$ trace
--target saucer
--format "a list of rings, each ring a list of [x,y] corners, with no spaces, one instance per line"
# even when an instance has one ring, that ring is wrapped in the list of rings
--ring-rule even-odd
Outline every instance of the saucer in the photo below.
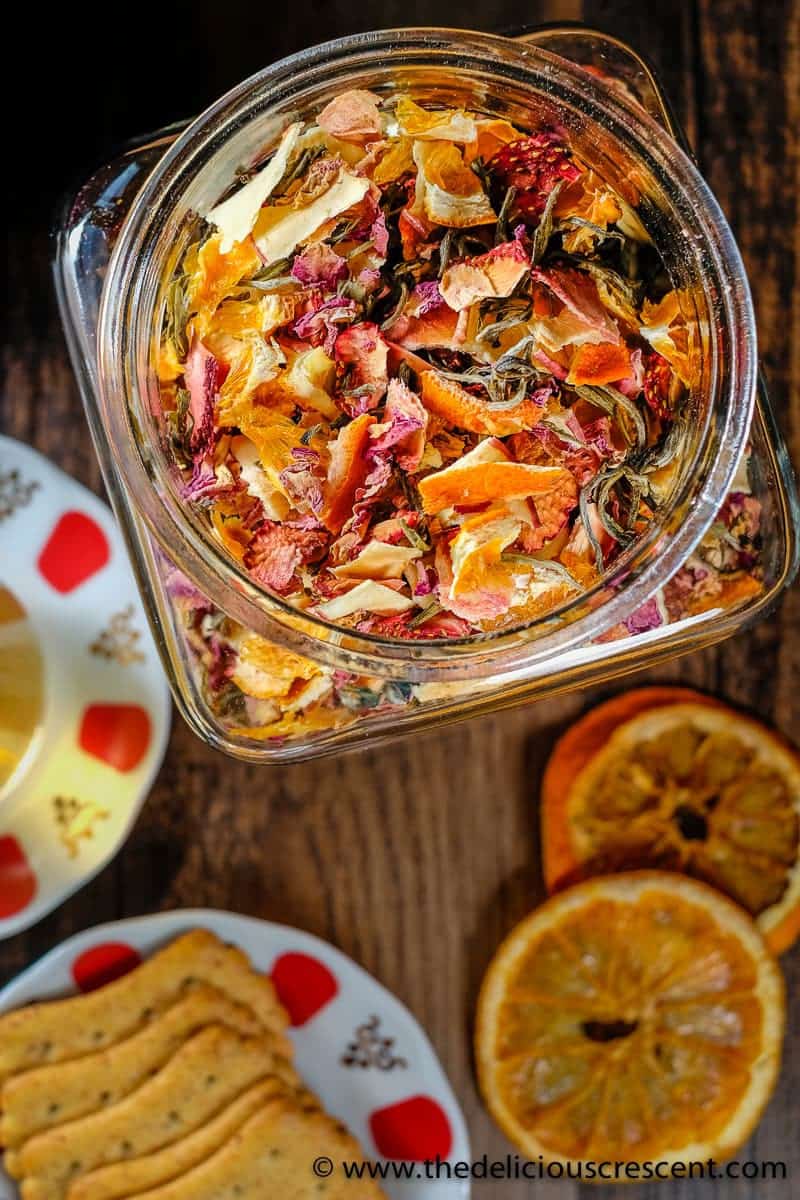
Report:
[[[370,1158],[390,1164],[381,1186],[391,1200],[469,1200],[470,1181],[460,1178],[430,1179],[424,1164],[437,1158],[449,1163],[467,1163],[471,1157],[465,1120],[447,1077],[424,1030],[399,1000],[339,949],[306,932],[258,919],[214,910],[182,910],[119,921],[85,931],[59,945],[0,991],[0,1013],[35,1000],[90,990],[124,974],[160,946],[191,929],[203,927],[246,952],[254,966],[270,975],[288,1014],[297,1070],[328,1111],[346,1124]],[[0,1165],[0,1200],[16,1200],[17,1190]],[[391,1170],[392,1160],[406,1168],[397,1179]]]

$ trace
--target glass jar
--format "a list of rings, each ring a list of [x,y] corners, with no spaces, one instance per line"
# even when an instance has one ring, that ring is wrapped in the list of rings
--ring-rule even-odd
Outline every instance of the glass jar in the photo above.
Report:
[[[255,762],[293,761],[395,736],[411,729],[454,720],[605,679],[717,641],[764,613],[797,569],[798,504],[788,460],[759,378],[753,310],[742,261],[724,217],[680,141],[666,101],[645,64],[623,44],[592,31],[568,28],[535,31],[513,38],[439,29],[403,29],[355,36],[298,53],[244,82],[188,126],[139,143],[93,176],[70,205],[59,232],[56,277],[62,315],[97,452],[179,709],[197,735],[232,755]],[[360,87],[382,94],[409,87],[417,99],[500,114],[522,127],[557,124],[565,129],[576,154],[622,191],[632,180],[641,198],[638,209],[700,331],[702,365],[681,450],[681,469],[672,496],[637,542],[618,557],[597,585],[552,613],[511,631],[451,640],[403,642],[336,627],[296,609],[258,586],[179,499],[179,482],[157,431],[152,346],[168,278],[185,245],[188,212],[208,211],[242,164],[263,156],[289,121],[308,118],[343,90]],[[227,679],[222,692],[215,676],[227,673],[220,634],[230,645],[250,632],[302,657],[300,695],[324,696],[323,719],[307,720],[289,692],[276,704],[285,728],[280,736],[260,737],[249,701]],[[701,551],[744,496],[757,502],[761,516],[749,587],[726,587],[719,562],[711,571]],[[707,575],[695,610],[671,620],[669,592],[697,585],[698,572]]]

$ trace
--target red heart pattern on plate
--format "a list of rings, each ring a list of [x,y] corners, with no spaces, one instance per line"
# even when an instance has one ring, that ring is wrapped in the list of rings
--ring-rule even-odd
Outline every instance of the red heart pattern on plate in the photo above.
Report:
[[[124,773],[135,769],[145,756],[150,742],[151,732],[150,718],[144,709],[137,705],[105,704],[93,704],[85,709],[81,720],[78,739],[80,747],[87,753]]]
[[[418,1095],[372,1112],[369,1118],[370,1129],[377,1149],[384,1158],[395,1160],[424,1162],[447,1159],[452,1148],[453,1138],[450,1122],[441,1105],[429,1096]]]
[[[132,946],[122,942],[105,942],[86,950],[74,960],[71,971],[75,984],[81,992],[87,993],[97,989],[125,975],[141,963],[141,956]]]
[[[0,835],[0,919],[6,919],[23,910],[31,903],[38,890],[36,876],[20,843],[16,837],[10,834]]]
[[[38,557],[38,567],[41,574],[56,591],[62,594],[71,593],[104,567],[110,559],[110,547],[105,534],[97,522],[81,511],[67,511],[59,518]]]
[[[287,1010],[293,1027],[303,1026],[336,996],[339,989],[337,981],[331,971],[320,961],[306,954],[288,952],[281,955],[272,966],[271,977],[281,1002]]]

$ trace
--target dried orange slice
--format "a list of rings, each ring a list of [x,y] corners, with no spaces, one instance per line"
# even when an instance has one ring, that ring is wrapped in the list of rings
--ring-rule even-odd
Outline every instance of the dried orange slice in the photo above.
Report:
[[[563,1162],[724,1159],[748,1138],[772,1093],[778,1070],[786,1014],[781,972],[748,914],[709,886],[670,872],[645,871],[589,880],[551,898],[514,929],[498,951],[485,976],[476,1013],[476,1054],[480,1087],[492,1116],[525,1155]]]
[[[542,834],[545,880],[550,890],[591,875],[646,866],[681,871],[719,887],[754,916],[774,953],[783,952],[800,933],[800,755],[766,727],[715,700],[681,689],[646,689],[603,705],[577,724],[558,744],[545,772],[542,801]]]

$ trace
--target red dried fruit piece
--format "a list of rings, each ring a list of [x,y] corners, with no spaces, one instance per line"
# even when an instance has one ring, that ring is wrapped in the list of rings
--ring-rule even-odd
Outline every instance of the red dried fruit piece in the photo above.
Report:
[[[550,131],[545,131],[507,144],[488,163],[489,170],[507,187],[515,187],[515,204],[518,210],[528,217],[539,217],[544,209],[547,197],[559,180],[574,181],[581,173],[580,168],[573,162],[565,145],[558,135]]]
[[[300,566],[321,558],[327,550],[329,538],[327,532],[321,529],[300,527],[288,523],[280,524],[266,519],[258,528],[244,555],[244,564],[254,579],[280,594],[286,594],[295,588],[295,572]]]
[[[668,361],[655,351],[651,351],[646,360],[643,389],[646,402],[653,412],[662,420],[670,420],[674,415],[670,398],[670,390],[673,376],[672,369]]]

